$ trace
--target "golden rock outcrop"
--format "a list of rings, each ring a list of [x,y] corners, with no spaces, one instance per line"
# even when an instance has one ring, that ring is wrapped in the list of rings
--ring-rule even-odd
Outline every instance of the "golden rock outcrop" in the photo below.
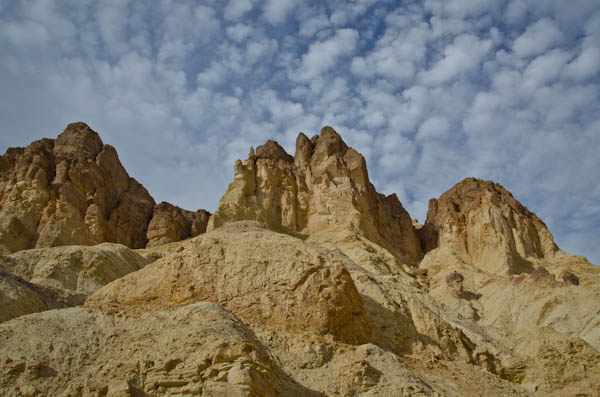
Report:
[[[97,133],[84,123],[70,123],[57,139],[44,139],[34,142],[25,148],[10,148],[0,159],[0,252],[5,254],[26,249],[70,245],[91,245],[107,242],[121,243],[131,248],[144,248],[149,241],[153,245],[176,241],[197,235],[205,231],[209,213],[203,210],[193,213],[165,203],[157,205],[146,189],[126,172],[119,160],[116,150],[111,145],[104,145]]]
[[[417,264],[422,256],[419,240],[409,215],[395,195],[385,196],[376,192],[374,186],[370,183],[364,157],[344,143],[339,134],[330,127],[324,127],[320,134],[309,139],[301,132],[297,138],[295,157],[291,157],[275,141],[270,141],[251,152],[247,160],[235,162],[234,179],[221,201],[218,209],[209,221],[208,230],[213,230],[227,223],[242,220],[254,220],[264,223],[271,229],[303,237],[330,247],[337,246],[353,259],[365,251],[364,247],[374,244],[391,253],[398,263],[396,267],[403,263]]]
[[[514,274],[533,270],[532,260],[551,258],[559,251],[552,236],[542,221],[514,198],[511,193],[499,184],[472,178],[466,178],[436,199],[430,199],[426,223],[420,232],[425,252],[438,248],[445,248],[467,255],[471,263],[485,271],[497,274]]]
[[[190,240],[184,244],[172,255],[159,259],[144,269],[124,277],[102,288],[88,299],[86,306],[100,307],[111,304],[176,306],[201,301],[211,301],[221,305],[249,324],[258,324],[280,331],[330,334],[348,343],[361,343],[367,340],[371,331],[371,325],[365,314],[361,299],[343,262],[343,258],[320,247],[302,242],[300,239],[268,230],[256,222],[237,222]]]

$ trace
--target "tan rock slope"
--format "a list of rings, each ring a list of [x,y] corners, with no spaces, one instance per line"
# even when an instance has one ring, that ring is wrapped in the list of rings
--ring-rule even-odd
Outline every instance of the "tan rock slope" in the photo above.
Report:
[[[541,390],[562,390],[563,395],[569,395],[569,388],[599,390],[600,376],[600,289],[600,269],[581,257],[566,254],[557,247],[544,223],[501,186],[492,182],[467,178],[450,189],[437,200],[431,200],[426,224],[421,231],[426,254],[419,267],[427,271],[431,295],[447,309],[485,329],[499,350],[509,350],[502,360],[508,380],[535,385]]]
[[[269,231],[257,222],[243,222],[230,224],[216,231],[202,235],[182,245],[176,253],[156,261],[142,270],[119,279],[98,291],[87,301],[86,306],[103,307],[113,304],[120,305],[144,305],[177,306],[200,301],[211,301],[221,305],[249,324],[261,324],[275,330],[333,335],[348,343],[365,342],[370,335],[371,325],[365,315],[362,301],[340,256],[320,247],[305,243],[294,237]]]
[[[20,251],[6,256],[0,256],[0,301],[5,304],[0,311],[0,322],[22,315],[40,311],[83,304],[88,296],[110,282],[142,268],[152,261],[122,245],[109,243],[104,243],[96,246],[70,246],[36,249]]]
[[[83,123],[72,123],[55,139],[41,139],[24,148],[10,148],[0,159],[0,253],[10,253],[25,249],[67,245],[92,245],[104,242],[116,242],[132,248],[144,248],[150,239],[153,245],[193,236],[205,230],[208,214],[201,211],[195,214],[169,205],[160,204],[155,211],[155,202],[144,187],[128,175],[120,162],[116,151],[112,146],[103,144],[98,134]],[[165,219],[164,210],[173,213],[178,212],[183,221],[175,217]],[[155,212],[158,218],[148,227]]]
[[[497,183],[468,178],[432,201],[425,226],[415,225],[396,197],[379,195],[369,181],[364,158],[346,145],[334,130],[327,126],[312,140],[300,133],[294,158],[272,140],[250,152],[249,159],[235,164],[234,179],[202,234],[208,213],[186,211],[164,202],[154,207],[146,227],[144,248],[134,251],[119,244],[41,248],[0,256],[0,305],[11,308],[0,314],[0,377],[0,391],[9,396],[179,396],[184,395],[399,396],[600,396],[600,268],[558,249],[544,223]],[[8,190],[13,208],[26,208],[37,190],[23,182],[30,190],[18,199]],[[60,308],[79,303],[87,297],[84,307]],[[18,235],[3,227],[3,235]]]
[[[202,302],[156,313],[132,313],[124,312],[109,314],[84,308],[73,308],[51,311],[22,317],[0,325],[0,358],[3,368],[0,378],[0,387],[3,396],[161,396],[168,395],[241,396],[320,395],[296,383],[279,368],[276,358],[258,340],[250,329],[221,307],[206,302]]]

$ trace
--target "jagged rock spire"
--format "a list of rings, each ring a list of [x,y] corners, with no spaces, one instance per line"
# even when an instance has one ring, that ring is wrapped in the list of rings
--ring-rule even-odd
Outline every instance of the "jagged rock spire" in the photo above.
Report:
[[[336,230],[340,238],[349,238],[348,233],[358,236],[387,249],[402,263],[416,263],[422,256],[419,242],[409,216],[395,195],[385,196],[377,193],[370,182],[364,157],[346,144],[333,128],[326,126],[310,140],[304,133],[300,133],[296,141],[296,152],[293,158],[272,140],[257,148],[255,157],[236,164],[234,180],[221,200],[219,208],[209,222],[208,230],[212,230],[226,223],[242,220],[256,220],[266,224],[269,228],[294,235],[315,236],[327,231]]]

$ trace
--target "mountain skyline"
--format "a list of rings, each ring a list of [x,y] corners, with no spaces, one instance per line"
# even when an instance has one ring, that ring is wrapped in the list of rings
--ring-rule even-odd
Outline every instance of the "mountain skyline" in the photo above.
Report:
[[[297,133],[316,134],[324,124],[333,126],[349,144],[366,157],[370,178],[379,192],[396,194],[411,216],[424,222],[428,202],[465,177],[472,176],[501,183],[546,223],[561,248],[600,264],[600,253],[595,236],[600,227],[598,171],[600,164],[596,151],[600,144],[599,80],[600,60],[600,6],[595,2],[454,1],[396,2],[389,1],[313,2],[231,0],[227,2],[164,1],[159,3],[139,1],[101,2],[32,1],[25,3],[0,3],[0,47],[3,52],[2,74],[0,153],[10,146],[24,146],[41,137],[57,135],[69,122],[83,121],[99,132],[104,142],[115,146],[126,169],[159,201],[167,201],[189,209],[204,208],[214,212],[232,177],[234,160],[247,158],[248,149],[273,138],[292,154]]]

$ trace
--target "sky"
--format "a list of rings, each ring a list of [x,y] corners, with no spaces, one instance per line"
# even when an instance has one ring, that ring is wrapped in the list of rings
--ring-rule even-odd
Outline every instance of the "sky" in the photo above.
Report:
[[[429,198],[437,197],[463,178],[472,176],[500,183],[547,224],[560,248],[600,264],[600,4],[597,0],[435,0],[414,1],[206,0],[128,0],[0,0],[0,152],[45,137],[55,138],[71,121],[84,121],[117,150],[125,169],[148,189],[157,202],[167,201],[190,210],[204,208],[214,212],[232,177],[234,160],[247,158],[249,150],[273,138],[293,155],[296,136],[301,131],[311,137],[327,124],[335,128],[347,143],[365,156],[371,180],[380,193],[395,193],[412,216],[424,222]]]

